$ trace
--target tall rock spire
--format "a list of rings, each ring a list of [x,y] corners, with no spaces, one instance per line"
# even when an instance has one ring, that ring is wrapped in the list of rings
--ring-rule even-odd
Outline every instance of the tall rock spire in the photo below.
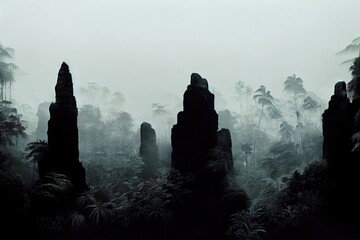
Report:
[[[342,159],[348,159],[351,149],[351,137],[353,129],[353,119],[351,107],[351,103],[347,97],[346,84],[345,82],[337,82],[334,88],[334,94],[329,102],[328,107],[324,112],[322,116],[323,118],[323,134],[324,138],[323,145],[323,158],[328,161],[329,165],[333,166],[333,165],[337,166],[341,163]]]
[[[69,66],[64,62],[63,62],[59,71],[58,76],[57,83],[55,87],[56,99],[56,103],[59,104],[65,104],[68,106],[72,106],[76,108],[76,102],[75,98],[73,94],[73,85],[72,78],[71,74],[69,70]]]
[[[51,166],[52,171],[55,171],[66,175],[71,181],[76,189],[81,190],[85,189],[87,186],[85,180],[85,170],[79,160],[78,137],[77,117],[78,113],[76,104],[76,100],[73,94],[73,88],[72,77],[67,64],[63,62],[59,71],[57,82],[55,89],[56,97],[56,102],[51,104],[49,109],[50,111],[50,119],[48,122],[48,141]]]
[[[216,145],[218,124],[218,116],[214,108],[214,95],[208,89],[208,84],[207,80],[196,73],[191,74],[191,82],[184,94],[183,105],[183,111],[179,112],[177,118],[177,124],[174,125],[172,129],[172,136],[171,136],[173,152],[172,153],[172,168],[184,172],[195,172],[202,168],[206,162],[209,149],[210,149]]]
[[[156,134],[150,123],[144,122],[141,124],[140,131],[141,142],[140,149],[140,155],[142,158],[144,165],[143,173],[142,174],[145,179],[152,178],[150,177],[155,177],[159,166],[159,152],[158,147],[156,143]]]

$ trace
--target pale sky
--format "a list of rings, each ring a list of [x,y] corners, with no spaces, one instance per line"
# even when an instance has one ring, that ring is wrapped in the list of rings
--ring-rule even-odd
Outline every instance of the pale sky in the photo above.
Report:
[[[0,42],[5,46],[14,48],[16,52],[15,62],[24,74],[17,77],[13,94],[14,98],[20,103],[38,104],[46,100],[54,101],[54,88],[59,67],[63,61],[67,62],[73,75],[76,95],[80,85],[85,87],[88,82],[95,82],[112,90],[121,91],[125,96],[126,102],[123,108],[138,117],[143,116],[146,111],[150,112],[152,103],[157,102],[165,104],[170,93],[181,97],[189,82],[191,72],[198,72],[209,81],[210,88],[221,92],[224,97],[230,99],[234,97],[234,83],[240,79],[256,90],[262,83],[276,97],[281,95],[286,77],[295,73],[303,79],[305,88],[326,99],[331,96],[334,84],[339,80],[349,81],[351,77],[347,66],[340,66],[341,62],[353,56],[335,57],[335,53],[342,49],[360,34],[360,0],[162,0],[0,0]]]

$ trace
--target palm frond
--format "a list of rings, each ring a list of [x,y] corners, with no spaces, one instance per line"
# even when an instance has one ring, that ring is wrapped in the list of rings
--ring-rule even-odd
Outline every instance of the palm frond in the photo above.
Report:
[[[85,216],[77,212],[75,212],[70,216],[71,222],[71,227],[75,229],[81,228],[81,227],[85,225],[86,221],[86,220]]]
[[[0,46],[0,57],[11,58],[12,56],[11,52],[7,50],[9,49],[5,48],[1,48]]]
[[[46,140],[37,140],[39,141],[28,143],[28,144],[25,149],[28,153],[26,156],[30,161],[34,161],[38,163],[43,161],[47,160],[49,149],[48,144]]]
[[[354,43],[349,44],[346,48],[336,53],[336,55],[342,55],[356,52],[360,50],[360,43],[356,43],[352,42]]]
[[[351,59],[344,61],[339,65],[346,65],[350,63],[352,63],[357,59],[355,58],[351,58]]]
[[[352,150],[352,152],[359,152],[360,150],[360,132],[355,133],[352,137],[352,140],[354,144],[354,146]]]

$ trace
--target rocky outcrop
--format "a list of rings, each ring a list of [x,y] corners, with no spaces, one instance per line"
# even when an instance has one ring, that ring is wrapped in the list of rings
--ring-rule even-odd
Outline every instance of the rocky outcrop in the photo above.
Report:
[[[208,160],[205,165],[205,169],[204,173],[208,176],[209,180],[221,181],[223,179],[230,173],[232,172],[233,168],[232,142],[230,132],[228,129],[222,129],[217,132],[217,142],[216,146],[209,150],[208,155]]]
[[[328,177],[330,185],[326,188],[320,187],[328,190],[323,197],[331,213],[335,215],[334,219],[344,219],[348,223],[353,223],[360,224],[358,218],[360,211],[359,203],[360,199],[357,194],[354,194],[354,189],[358,188],[358,178],[360,163],[360,69],[360,58],[357,58],[351,68],[353,78],[346,86],[345,82],[338,82],[335,86],[335,91],[329,102],[329,106],[323,114],[323,134],[324,138],[323,147],[323,156],[327,163],[327,168],[328,176],[322,176],[321,178]]]
[[[214,108],[214,96],[208,89],[208,81],[196,73],[191,74],[191,82],[184,94],[183,103],[183,111],[179,112],[177,116],[177,124],[173,125],[171,138],[172,144],[172,168],[181,172],[196,172],[200,170],[208,160],[208,151],[216,145],[217,138],[218,116]]]
[[[147,179],[155,176],[159,165],[159,154],[158,147],[156,143],[156,134],[150,123],[144,122],[141,124],[140,131],[141,142],[140,149],[140,158],[141,156],[144,164],[143,174],[142,172],[143,178]]]
[[[345,82],[338,82],[335,86],[334,94],[329,102],[328,110],[327,108],[323,114],[323,134],[324,138],[323,147],[323,158],[326,159],[330,166],[333,165],[337,165],[345,159],[349,159],[349,155],[351,151],[351,137],[353,133],[354,126],[353,113],[351,104],[347,96],[346,86]]]
[[[50,168],[53,171],[64,174],[69,178],[74,186],[78,190],[82,190],[87,188],[85,180],[85,170],[79,160],[78,137],[77,117],[78,113],[76,104],[76,100],[73,94],[73,88],[72,77],[67,64],[63,62],[59,71],[57,82],[55,89],[56,97],[56,102],[51,104],[49,109],[50,111],[50,119],[48,122],[48,139]]]

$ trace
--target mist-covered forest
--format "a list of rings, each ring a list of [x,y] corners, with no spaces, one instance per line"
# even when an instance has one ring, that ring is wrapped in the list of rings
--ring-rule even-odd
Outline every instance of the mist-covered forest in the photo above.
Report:
[[[12,96],[13,84],[20,69],[14,61],[14,49],[0,44],[0,98],[0,151],[1,222],[2,232],[13,237],[26,236],[37,239],[359,239],[359,198],[357,192],[359,157],[359,58],[352,59],[347,82],[340,81],[334,87],[331,99],[322,99],[309,89],[305,89],[301,75],[290,74],[283,82],[284,97],[274,95],[265,84],[253,90],[245,81],[234,81],[237,109],[214,110],[218,95],[211,92],[211,79],[206,79],[198,73],[192,73],[184,81],[184,92],[182,102],[174,103],[181,106],[181,111],[174,113],[168,104],[152,103],[152,116],[135,125],[131,112],[123,111],[124,94],[93,82],[81,87],[79,93],[84,100],[82,105],[78,105],[73,90],[72,66],[64,62],[54,74],[56,81],[55,100],[39,104],[35,115],[30,106],[17,104]],[[355,55],[359,53],[359,37],[340,52],[354,51]]]
[[[312,240],[324,239],[345,240],[360,239],[360,198],[358,193],[360,161],[360,38],[354,28],[358,19],[359,4],[352,0],[299,2],[278,0],[240,1],[196,1],[154,0],[92,1],[0,0],[0,239],[141,239]]]

